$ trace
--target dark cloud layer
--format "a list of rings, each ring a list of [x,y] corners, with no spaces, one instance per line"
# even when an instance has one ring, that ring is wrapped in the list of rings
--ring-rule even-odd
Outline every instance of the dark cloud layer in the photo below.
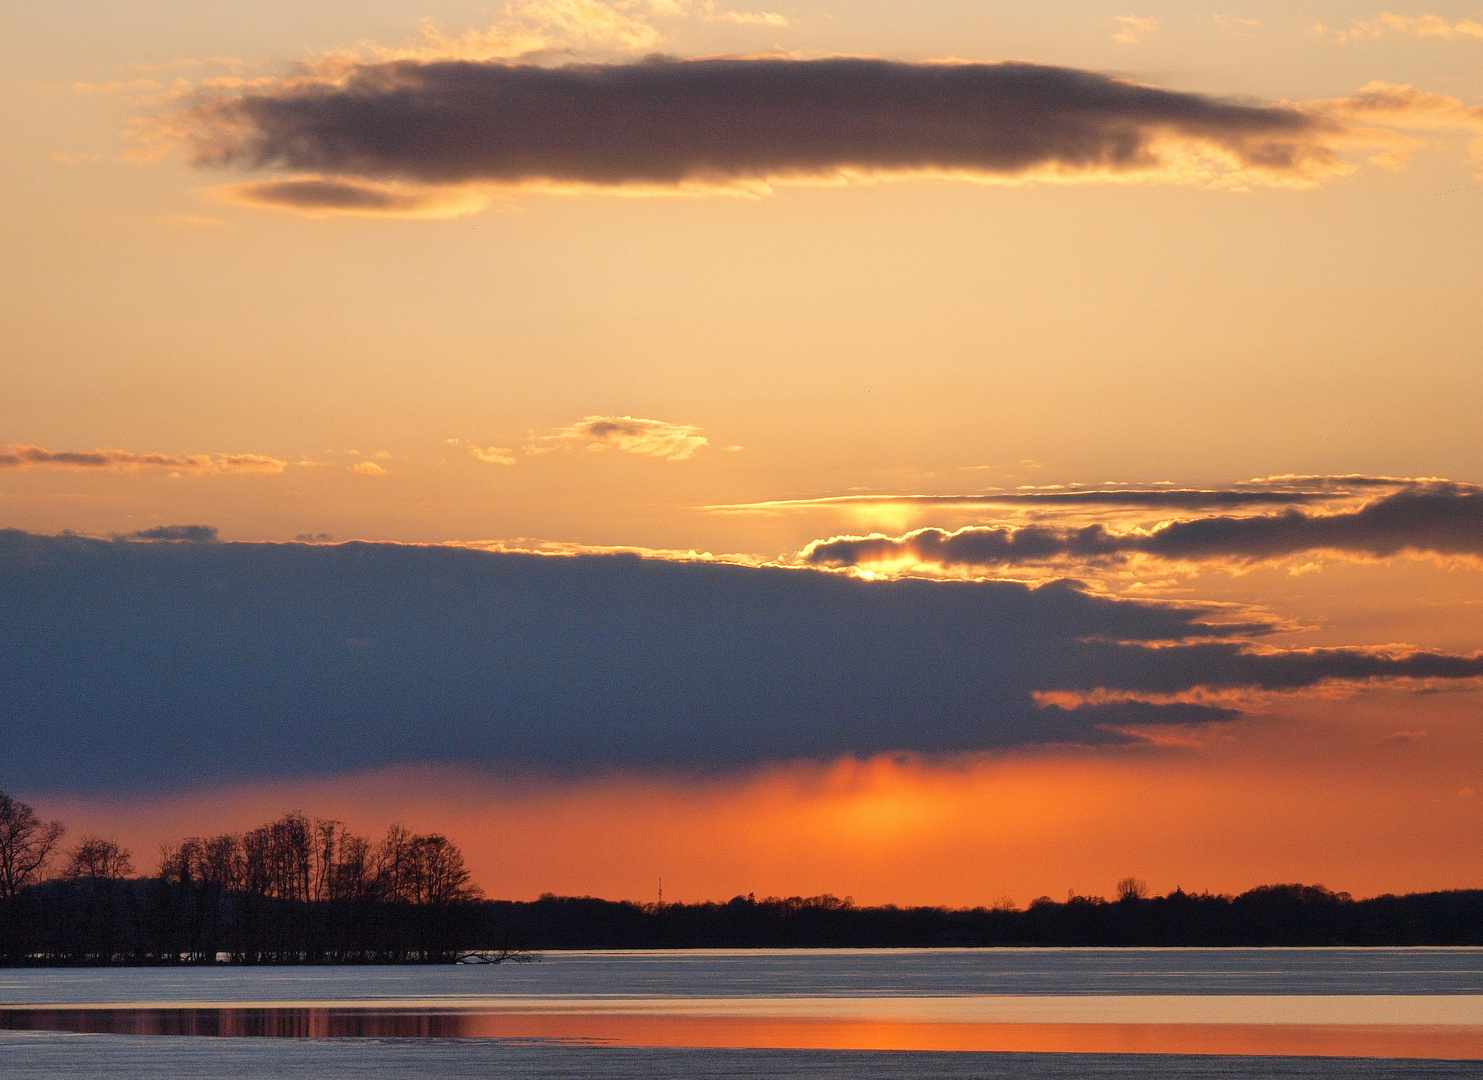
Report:
[[[1146,531],[1114,532],[1099,524],[1076,528],[1035,525],[1020,527],[971,527],[953,532],[928,528],[899,537],[839,537],[809,545],[802,557],[812,565],[838,567],[905,559],[947,567],[998,567],[1068,560],[1082,562],[1112,561],[1140,553],[1178,561],[1206,560],[1256,562],[1322,549],[1383,558],[1404,552],[1483,556],[1483,492],[1468,486],[1432,483],[1387,494],[1356,509],[1314,514],[1294,508],[1279,514],[1244,516],[1214,516],[1166,523]]]
[[[1222,720],[1232,713],[1189,703],[1040,709],[1039,691],[1176,694],[1195,686],[1303,687],[1331,678],[1470,677],[1483,672],[1483,659],[1435,654],[1387,657],[1356,649],[1293,653],[1256,651],[1243,636],[1265,632],[1263,624],[1209,626],[1199,610],[1103,599],[1064,584],[1032,589],[1014,583],[868,582],[819,573],[608,556],[546,557],[412,546],[128,542],[11,533],[0,536],[0,784],[11,789],[162,789],[209,782],[430,762],[483,763],[567,773],[614,767],[724,768],[771,760],[896,751],[960,752],[1051,742],[1117,742],[1116,726]]]
[[[603,186],[648,185],[925,171],[1010,176],[1041,170],[1072,174],[1174,170],[1181,166],[1160,151],[1165,142],[1205,147],[1229,169],[1253,170],[1277,176],[1332,172],[1337,161],[1322,140],[1332,124],[1292,107],[1247,105],[1135,84],[1087,71],[1024,63],[927,64],[845,58],[816,60],[749,59],[651,60],[635,64],[558,67],[465,61],[363,63],[334,71],[335,77],[299,79],[207,103],[169,122],[186,132],[196,161],[433,184],[549,182]],[[321,193],[331,206],[374,197],[328,182]],[[294,206],[315,197],[319,181],[305,181],[283,191]]]

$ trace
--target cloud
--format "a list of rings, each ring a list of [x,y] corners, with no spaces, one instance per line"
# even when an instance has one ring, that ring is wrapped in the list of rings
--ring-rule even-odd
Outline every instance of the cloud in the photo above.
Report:
[[[1356,168],[1341,152],[1354,145],[1400,148],[1404,142],[1366,102],[1251,105],[1147,86],[1087,71],[1024,63],[906,63],[864,58],[805,59],[723,58],[561,66],[430,58],[338,63],[265,86],[220,92],[186,110],[154,119],[151,138],[183,147],[196,165],[285,170],[304,175],[264,185],[237,185],[231,197],[322,212],[422,212],[430,188],[468,188],[471,208],[493,188],[602,189],[619,191],[762,190],[774,182],[827,182],[921,175],[1013,182],[1033,180],[1152,180],[1191,183],[1309,185]],[[1391,93],[1386,123],[1403,123],[1416,103]]]
[[[292,178],[215,186],[206,192],[215,201],[243,206],[289,210],[311,217],[346,216],[432,218],[454,217],[484,209],[490,200],[486,194],[467,188],[444,189],[433,187],[378,183],[356,178],[303,176]]]
[[[1211,15],[1211,21],[1218,31],[1231,38],[1242,39],[1249,38],[1264,25],[1258,20],[1248,19],[1241,19],[1221,14]]]
[[[516,464],[515,452],[513,448],[494,446],[481,447],[465,440],[455,439],[449,439],[445,441],[450,445],[464,446],[475,459],[486,464],[505,466],[512,466]]]
[[[707,21],[717,21],[728,22],[739,25],[762,26],[780,28],[790,26],[790,20],[780,13],[765,11],[740,11],[725,9],[719,9],[713,0],[707,0],[696,10],[700,17]]]
[[[365,460],[346,467],[351,472],[358,475],[375,478],[385,477],[390,473],[382,466],[373,461]]]
[[[1399,490],[1423,481],[1384,477],[1352,476],[1330,477],[1295,476],[1258,479],[1220,489],[1131,486],[1044,488],[964,494],[864,494],[703,506],[704,510],[720,513],[768,513],[835,508],[861,508],[893,504],[911,505],[925,508],[1020,507],[1028,508],[1085,507],[1194,510],[1225,507],[1310,505],[1352,498],[1355,494],[1376,489]]]
[[[1162,26],[1156,19],[1131,15],[1122,15],[1111,20],[1113,28],[1112,40],[1124,44],[1137,44],[1146,36],[1159,30]]]
[[[126,539],[144,541],[202,543],[219,543],[218,531],[215,527],[202,525],[167,525],[129,533]]]
[[[534,449],[561,448],[583,448],[594,451],[613,450],[672,461],[687,460],[709,443],[696,426],[628,416],[589,416],[576,423],[557,430],[541,438]]]
[[[1101,523],[1075,527],[1036,524],[1021,526],[972,526],[951,532],[930,527],[898,536],[841,536],[812,543],[800,554],[803,562],[816,566],[842,567],[882,563],[918,563],[941,567],[997,567],[1064,562],[1088,564],[1117,562],[1139,554],[1172,561],[1262,562],[1313,551],[1331,551],[1381,559],[1403,553],[1483,557],[1483,491],[1473,486],[1436,482],[1405,487],[1350,509],[1311,513],[1294,507],[1278,514],[1240,516],[1222,515],[1163,522],[1149,529],[1111,530]]]
[[[526,0],[503,5],[502,15],[486,27],[453,34],[427,19],[422,23],[420,39],[393,49],[368,42],[330,59],[355,61],[434,60],[450,59],[480,61],[571,56],[575,54],[653,53],[660,45],[664,36],[649,18],[678,19],[690,18],[748,26],[787,27],[791,21],[778,12],[740,11],[720,7],[712,0],[648,0],[646,12],[633,2],[604,3],[599,0]]]
[[[54,451],[28,444],[11,444],[0,452],[0,470],[47,468],[82,471],[132,472],[144,469],[161,469],[199,475],[228,474],[276,474],[285,471],[286,462],[267,456],[254,454],[226,454],[174,455],[155,453],[137,453],[115,449],[97,449],[89,451]]]
[[[504,5],[502,15],[488,26],[453,35],[430,20],[423,21],[419,40],[394,49],[368,42],[330,61],[463,60],[478,61],[501,60],[585,51],[646,52],[657,48],[662,35],[648,20],[632,11],[632,5],[609,5],[596,0],[529,0]],[[684,14],[663,10],[656,14]]]
[[[1117,744],[1141,730],[1225,722],[1239,710],[1220,695],[1242,688],[1287,693],[1337,680],[1472,679],[1483,673],[1483,656],[1356,648],[1282,651],[1257,644],[1272,624],[1217,622],[1214,609],[1109,599],[1062,583],[1033,588],[1009,582],[865,581],[817,572],[617,556],[542,556],[396,544],[135,543],[7,532],[0,541],[0,786],[30,790],[148,790],[434,762],[569,774],[613,769],[731,769],[767,761],[884,753],[969,754],[1046,743]]]
[[[1434,14],[1406,16],[1390,12],[1382,12],[1373,19],[1352,21],[1346,30],[1331,30],[1322,23],[1316,24],[1309,30],[1312,36],[1327,38],[1341,44],[1356,40],[1370,40],[1392,35],[1450,39],[1483,39],[1483,22],[1471,19],[1454,21]]]

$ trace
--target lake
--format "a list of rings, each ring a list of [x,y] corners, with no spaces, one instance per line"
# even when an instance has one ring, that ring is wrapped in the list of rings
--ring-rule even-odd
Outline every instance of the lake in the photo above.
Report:
[[[550,953],[534,964],[415,966],[0,970],[0,1055],[7,1080],[49,1077],[256,1077],[648,1077],[1287,1077],[1483,1076],[1483,949],[998,949],[994,950],[738,950]]]

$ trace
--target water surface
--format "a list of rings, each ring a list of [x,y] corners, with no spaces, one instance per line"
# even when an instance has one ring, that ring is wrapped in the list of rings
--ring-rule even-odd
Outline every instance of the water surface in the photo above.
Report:
[[[483,1047],[459,1052],[476,1076],[543,1075],[526,1065],[578,1053],[580,1062],[685,1062],[697,1070],[772,1062],[785,1075],[833,1076],[846,1055],[875,1051],[884,1056],[853,1059],[861,1077],[888,1075],[915,1053],[945,1076],[994,1075],[1004,1060],[1019,1060],[1017,1076],[1058,1076],[1064,1059],[1094,1070],[1073,1075],[1127,1075],[1136,1060],[1139,1076],[1380,1076],[1354,1062],[1456,1061],[1483,1075],[1483,949],[1429,949],[641,951],[553,953],[524,965],[43,969],[0,970],[0,1046],[30,1053],[41,1078],[51,1058],[85,1053],[102,1068],[153,1045],[169,1059],[232,1057],[241,1044],[314,1043],[337,1047],[350,1075],[370,1075],[382,1060],[423,1061],[408,1045]],[[302,1061],[298,1051],[263,1050],[264,1059]],[[1286,1062],[1265,1073],[1251,1072],[1251,1061]],[[1170,1071],[1175,1059],[1207,1072]],[[213,1065],[202,1072],[229,1077]]]

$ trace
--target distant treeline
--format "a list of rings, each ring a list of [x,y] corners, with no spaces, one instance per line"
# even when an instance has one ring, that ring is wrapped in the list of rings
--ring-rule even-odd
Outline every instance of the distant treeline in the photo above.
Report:
[[[121,964],[447,962],[475,954],[504,958],[541,950],[628,948],[1111,946],[1284,946],[1483,945],[1483,889],[1358,899],[1317,886],[1274,885],[1233,896],[1179,891],[1153,897],[1133,878],[1120,883],[1116,900],[1072,895],[1064,903],[1041,897],[1022,910],[1007,903],[974,909],[862,907],[831,896],[756,899],[750,895],[719,903],[652,904],[547,895],[531,902],[481,900],[456,847],[440,835],[417,836],[395,827],[377,845],[349,833],[338,823],[291,814],[245,834],[189,839],[163,850],[155,876],[134,877],[130,854],[111,841],[87,836],[67,852],[57,850],[63,830],[0,793],[0,964]],[[53,854],[59,855],[57,873],[44,873]]]

